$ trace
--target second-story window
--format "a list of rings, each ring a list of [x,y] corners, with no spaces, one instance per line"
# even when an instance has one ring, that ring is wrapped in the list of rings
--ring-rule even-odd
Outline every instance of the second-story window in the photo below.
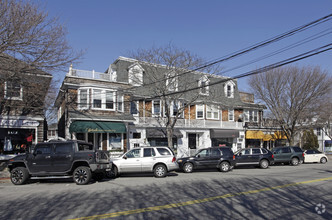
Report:
[[[115,93],[114,91],[97,89],[93,89],[92,97],[93,103],[92,102],[94,110],[95,109],[99,109],[114,110]]]
[[[244,118],[245,122],[258,122],[258,111],[256,110],[245,110],[244,114]]]
[[[196,119],[204,119],[204,105],[196,105]]]
[[[5,84],[5,98],[8,99],[22,100],[23,96],[23,90],[22,86],[18,83],[13,81],[7,81]]]
[[[88,89],[79,89],[78,92],[78,106],[80,109],[84,109],[88,108],[88,103],[89,105],[88,98]]]
[[[138,109],[139,104],[138,106],[138,101],[132,101],[131,104],[131,109],[130,110],[132,115],[137,116],[138,116],[139,112],[138,110],[139,108]]]
[[[234,109],[229,109],[228,112],[228,117],[229,121],[234,121]]]
[[[123,107],[124,104],[123,99],[124,99],[123,95],[118,95],[117,98],[117,107],[119,112],[123,112],[124,110],[124,105]]]
[[[152,107],[153,107],[152,112],[154,116],[159,116],[161,115],[161,111],[160,100],[153,100]]]
[[[207,106],[206,109],[206,115],[207,119],[214,119],[218,120],[219,118],[219,111],[217,107],[215,106]]]

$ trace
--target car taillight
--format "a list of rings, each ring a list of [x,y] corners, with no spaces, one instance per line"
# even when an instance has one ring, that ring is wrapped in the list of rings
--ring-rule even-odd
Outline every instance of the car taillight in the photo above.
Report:
[[[235,155],[233,155],[233,160],[235,160]]]
[[[274,158],[274,155],[272,153],[272,158]]]
[[[175,162],[176,161],[176,157],[173,157],[172,162]]]
[[[304,158],[304,153],[302,155]]]

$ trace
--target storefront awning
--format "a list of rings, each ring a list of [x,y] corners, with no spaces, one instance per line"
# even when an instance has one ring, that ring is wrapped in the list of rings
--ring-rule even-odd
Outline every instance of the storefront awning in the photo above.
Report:
[[[250,131],[246,131],[246,139],[258,139],[262,140],[264,138],[264,134],[263,131],[259,130],[248,130]]]
[[[76,132],[77,133],[126,133],[126,127],[124,123],[116,122],[93,121],[92,121],[75,121],[70,125],[69,129],[70,133]]]
[[[263,141],[274,141],[275,139],[274,135],[270,134],[265,134],[263,137]]]
[[[239,132],[238,130],[222,129],[213,129],[212,131],[211,129],[210,137],[213,138],[238,138],[239,136]]]
[[[146,131],[146,137],[149,138],[166,138],[167,136],[166,129],[164,128],[147,128]],[[183,136],[181,132],[177,129],[174,129],[173,132],[173,137],[178,138],[182,138]]]
[[[287,137],[283,131],[277,131],[275,132],[274,133],[274,139],[285,139],[286,141]]]

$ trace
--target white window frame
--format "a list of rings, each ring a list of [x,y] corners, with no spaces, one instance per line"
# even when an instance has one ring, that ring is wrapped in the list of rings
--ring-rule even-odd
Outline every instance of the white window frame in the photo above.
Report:
[[[95,110],[102,110],[111,111],[115,111],[116,105],[116,91],[107,89],[93,88],[92,91],[92,99],[91,108]],[[101,108],[98,108],[94,107],[94,99],[95,94],[94,91],[96,90],[100,90],[101,92]],[[113,108],[106,108],[106,91],[114,93],[113,94]]]
[[[161,116],[162,109],[161,106],[161,100],[153,100],[152,103],[152,114],[154,117]],[[155,102],[159,102],[159,112],[160,113],[156,114],[155,109]]]
[[[6,81],[5,84],[4,97],[5,99],[16,100],[23,100],[23,87],[20,83],[19,87],[20,85],[20,95],[18,96],[12,97],[14,96],[9,96],[7,95],[8,91],[8,86],[7,88],[8,81]],[[13,81],[12,83],[14,83]]]
[[[226,82],[224,87],[225,97],[230,98],[234,98],[234,95],[235,85],[233,81],[229,81],[227,82]],[[230,86],[230,95],[228,92],[229,90],[228,89]]]
[[[259,111],[257,110],[252,110],[246,109],[244,112],[244,117],[245,115],[244,120],[246,122],[258,122],[259,118],[258,120],[259,116],[258,115]],[[256,116],[256,121],[255,119]]]
[[[228,109],[228,121],[234,121],[234,109]]]
[[[176,117],[176,115],[174,113],[174,101],[172,101],[170,108],[171,117]],[[179,101],[176,102],[178,103],[177,106],[178,106],[177,110],[179,111],[180,108],[183,107],[183,102]],[[178,117],[178,118],[182,118],[184,117],[184,113],[182,110],[182,112]]]
[[[220,112],[217,106],[213,105],[207,105],[206,108],[206,118],[208,119],[219,120],[220,118]],[[215,116],[215,113],[217,113],[217,117],[213,117]],[[210,112],[211,116],[209,118],[209,114]]]
[[[117,111],[120,112],[124,112],[124,96],[121,94],[117,94]],[[119,106],[121,106],[121,109],[119,109]],[[121,99],[120,103],[119,100],[119,99]]]
[[[166,87],[168,91],[178,91],[178,77],[175,72],[173,72],[171,73],[166,75]]]
[[[196,119],[204,119],[205,114],[205,110],[204,105],[196,105]],[[198,117],[198,112],[200,112],[200,111],[204,112],[202,113],[202,117]]]
[[[204,93],[203,88],[200,88],[200,94],[203,95],[207,95],[208,97],[209,93],[209,83],[210,81],[207,76],[202,76],[198,82],[198,87],[201,87],[203,83],[206,83],[205,87],[205,91]]]
[[[90,96],[89,92],[90,94],[89,88],[79,88],[78,91],[78,108],[81,109],[88,109],[89,107],[90,102],[89,98]],[[81,91],[83,90],[87,90],[87,101],[85,105],[86,106],[82,106],[82,103],[80,102],[81,100]]]
[[[143,75],[144,69],[138,64],[134,64],[129,67],[128,74],[128,80],[129,84],[136,86],[140,86],[143,85]]]

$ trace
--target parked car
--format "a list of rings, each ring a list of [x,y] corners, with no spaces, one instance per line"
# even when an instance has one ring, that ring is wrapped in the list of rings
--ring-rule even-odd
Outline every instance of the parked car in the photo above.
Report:
[[[177,160],[180,169],[184,171],[186,173],[191,173],[194,169],[211,168],[216,168],[223,172],[226,172],[233,168],[235,160],[235,158],[232,150],[228,147],[211,147],[209,148],[205,148],[200,150],[192,157],[187,157],[181,158]]]
[[[284,147],[277,147],[272,149],[274,156],[275,163],[290,163],[290,164],[295,166],[304,161],[304,155],[303,151],[300,147],[296,146],[286,146]]]
[[[9,160],[8,167],[11,174],[10,178],[13,184],[18,185],[26,183],[28,179],[44,179],[67,178],[72,178],[76,184],[81,185],[89,183],[91,179],[99,180],[103,178],[107,170],[111,168],[109,161],[108,153],[105,151],[98,150],[91,144],[82,141],[72,140],[66,141],[55,141],[40,143],[36,144],[32,153],[28,152],[25,154],[19,155]]]
[[[264,169],[268,168],[268,166],[274,164],[274,156],[271,151],[268,150],[264,148],[247,148],[239,150],[235,154],[236,159],[235,162],[236,162],[235,166],[250,166],[254,165],[255,166],[259,166]]]
[[[121,174],[126,173],[146,173],[153,172],[155,177],[165,177],[169,171],[177,170],[178,166],[174,152],[170,148],[166,147],[141,147],[139,148],[135,148],[127,152],[121,156],[117,158],[111,158],[111,163],[113,164],[112,169],[112,176],[116,177]]]
[[[328,157],[323,153],[315,149],[304,150],[304,162],[307,163],[319,162],[324,164],[325,163],[328,161]]]

